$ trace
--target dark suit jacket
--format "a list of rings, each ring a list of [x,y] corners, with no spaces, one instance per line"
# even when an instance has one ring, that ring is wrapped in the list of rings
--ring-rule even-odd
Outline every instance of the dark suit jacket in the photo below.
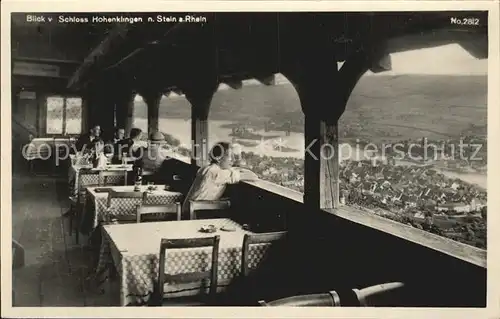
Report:
[[[128,153],[130,147],[133,143],[134,142],[130,139],[128,138],[117,141],[116,144],[113,140],[113,155],[114,153],[113,159],[113,163],[117,164],[121,163],[121,159],[124,153]]]
[[[142,157],[147,155],[147,149],[143,148],[144,147],[139,148],[133,152],[130,151],[131,147],[133,146],[134,142],[132,139],[128,138],[126,139],[121,140],[114,144],[114,158],[113,162],[117,163],[121,163],[121,159],[124,153],[127,153],[128,158],[129,157],[134,157],[139,159],[135,161],[138,162],[141,166],[142,164]]]
[[[98,137],[94,138],[91,142],[90,138],[90,134],[88,133],[85,134],[81,135],[75,144],[76,150],[80,152],[81,151],[85,148],[85,150],[89,150],[94,148],[95,143],[101,139]]]

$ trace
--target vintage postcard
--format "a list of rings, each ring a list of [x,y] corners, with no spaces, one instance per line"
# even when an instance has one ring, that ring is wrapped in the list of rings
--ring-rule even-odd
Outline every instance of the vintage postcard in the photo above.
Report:
[[[224,2],[124,1],[120,2],[2,1],[2,123],[1,127],[2,317],[271,318],[367,318],[499,318],[499,200],[496,194],[500,171],[496,162],[499,152],[499,1],[360,1]]]

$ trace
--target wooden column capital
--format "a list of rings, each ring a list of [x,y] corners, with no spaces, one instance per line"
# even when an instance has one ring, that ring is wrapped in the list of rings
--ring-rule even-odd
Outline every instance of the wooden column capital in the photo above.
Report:
[[[208,161],[208,119],[211,102],[214,94],[218,86],[219,83],[210,81],[196,87],[185,88],[183,90],[187,99],[191,105],[191,112],[192,120],[191,124],[192,152],[192,159],[191,161],[193,166],[204,166]]]
[[[314,209],[327,209],[338,208],[340,191],[339,182],[340,159],[338,133],[338,121],[344,112],[349,97],[359,79],[366,71],[370,65],[367,56],[361,52],[348,59],[339,71],[335,54],[327,44],[319,42],[312,42],[308,48],[302,48],[296,58],[301,57],[302,63],[290,64],[285,75],[289,77],[297,90],[305,117],[305,144],[306,148],[304,166],[305,181],[304,190],[304,204]]]
[[[158,104],[161,99],[162,95],[163,95],[161,91],[159,90],[140,90],[142,91],[138,91],[138,94],[142,96],[145,103],[149,105],[151,104],[153,105]]]
[[[218,87],[218,83],[214,79],[210,80],[207,80],[202,83],[192,86],[186,87],[182,89],[185,94],[186,98],[190,103],[193,111],[195,115],[201,119],[208,119],[212,98]]]
[[[135,91],[131,90],[122,90],[121,94],[117,94],[116,98],[115,107],[116,116],[117,128],[121,128],[125,129],[125,134],[128,136],[132,127],[133,118],[134,114],[134,105]]]
[[[87,95],[88,117],[89,123],[88,128],[89,128],[95,125],[101,125],[103,137],[105,139],[111,138],[114,131],[115,109],[115,93],[113,89],[110,89],[109,85],[100,85],[96,84],[88,88]]]
[[[162,90],[156,89],[144,89],[137,92],[142,96],[144,101],[147,105],[148,113],[147,111],[148,125],[148,133],[149,135],[155,132],[159,131],[159,107],[161,99],[163,95]]]

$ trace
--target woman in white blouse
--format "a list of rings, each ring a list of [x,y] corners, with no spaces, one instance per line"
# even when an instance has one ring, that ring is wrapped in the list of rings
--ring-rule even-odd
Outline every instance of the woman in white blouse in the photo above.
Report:
[[[235,184],[241,181],[254,181],[258,179],[257,175],[249,170],[232,167],[233,157],[231,144],[226,142],[219,142],[214,145],[209,154],[210,164],[199,169],[192,185],[186,196],[183,206],[183,212],[187,212],[189,208],[188,205],[189,201],[204,200],[219,200],[222,196],[228,184]]]

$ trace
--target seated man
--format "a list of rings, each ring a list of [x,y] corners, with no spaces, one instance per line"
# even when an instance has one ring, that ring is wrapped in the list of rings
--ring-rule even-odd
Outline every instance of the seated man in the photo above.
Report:
[[[144,149],[147,147],[147,143],[144,141],[142,141],[142,130],[138,128],[133,128],[130,133],[130,137],[123,139],[117,143],[116,152],[117,156],[121,157],[126,153],[128,157],[142,158],[144,153]]]
[[[105,152],[108,153],[112,153],[113,155],[112,161],[115,165],[121,163],[120,145],[122,145],[122,144],[125,139],[125,129],[121,128],[116,128],[115,131],[114,135],[110,142],[106,145],[106,149]]]
[[[113,142],[113,144],[117,144],[117,143],[125,138],[125,129],[123,128],[117,128],[115,131]]]
[[[204,200],[219,200],[223,195],[226,188],[227,184],[235,184],[241,181],[253,181],[258,179],[257,175],[251,171],[232,167],[232,153],[231,144],[226,142],[219,142],[214,145],[209,154],[210,164],[199,169],[197,173],[194,181],[186,197],[182,208],[183,214],[187,214],[189,210],[189,201]]]
[[[161,153],[162,147],[166,143],[164,135],[160,132],[156,132],[151,134],[150,138],[149,145],[143,157],[143,169],[152,172],[156,174],[158,170],[162,165],[163,161],[165,160],[165,156]]]
[[[91,160],[94,167],[101,167],[106,166],[108,159],[107,161],[106,150],[105,145],[103,140],[97,140],[94,145],[94,147],[92,150]]]
[[[77,152],[89,153],[94,147],[95,142],[96,142],[101,139],[100,138],[101,133],[101,129],[99,125],[95,125],[90,129],[89,133],[84,134],[80,136],[75,145]]]

